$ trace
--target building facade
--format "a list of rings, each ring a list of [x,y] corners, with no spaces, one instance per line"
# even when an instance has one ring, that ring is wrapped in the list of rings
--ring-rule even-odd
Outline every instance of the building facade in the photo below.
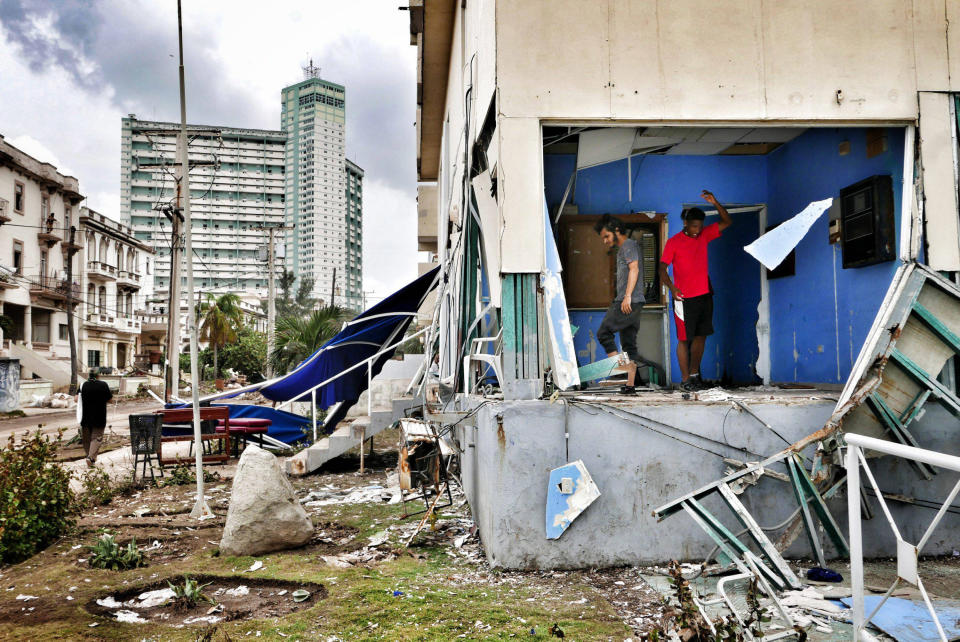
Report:
[[[284,220],[285,132],[278,131],[190,125],[189,159],[191,164],[190,181],[195,284],[198,289],[217,289],[266,297],[267,276],[257,251],[265,244],[266,233],[260,227],[282,225]],[[121,143],[121,220],[132,228],[135,237],[156,251],[155,289],[160,297],[168,293],[170,274],[171,223],[160,208],[177,202],[177,163],[176,150],[179,124],[139,120],[132,114],[122,120]],[[186,275],[182,269],[181,280],[185,285]]]
[[[34,158],[6,142],[0,135],[0,314],[2,319],[3,349],[6,356],[20,359],[22,379],[40,378],[52,380],[54,387],[68,386],[70,375],[70,352],[67,324],[76,320],[67,310],[68,293],[80,303],[80,277],[75,270],[72,282],[66,280],[66,258],[71,250],[78,250],[79,236],[70,244],[70,229],[77,225],[79,203],[83,200],[77,178],[60,174],[53,165]],[[80,262],[74,256],[74,270]]]
[[[943,0],[855,0],[838,13],[835,2],[771,3],[693,0],[672,2],[483,0],[467,2],[409,2],[411,44],[417,46],[417,160],[421,207],[420,249],[436,252],[443,272],[426,358],[438,371],[427,378],[461,392],[454,407],[469,411],[453,434],[462,448],[461,477],[491,565],[540,568],[613,565],[708,557],[714,542],[690,519],[675,516],[664,526],[651,516],[655,509],[724,478],[729,460],[763,460],[781,451],[812,459],[818,447],[836,457],[853,407],[859,432],[903,442],[904,421],[922,448],[952,453],[960,405],[956,377],[960,264],[960,209],[958,205],[958,109],[960,98],[960,4]],[[807,399],[783,399],[774,387],[750,412],[704,397],[645,391],[633,396],[578,397],[574,389],[606,355],[594,337],[611,294],[612,261],[592,227],[603,213],[623,217],[655,268],[643,267],[644,303],[639,341],[642,356],[665,370],[661,385],[679,382],[674,324],[676,305],[655,271],[666,239],[682,231],[681,212],[695,205],[716,216],[700,195],[707,188],[728,206],[735,222],[710,248],[710,272],[716,311],[702,366],[711,380],[828,389]],[[559,540],[546,540],[547,472],[579,459],[586,465],[602,495]],[[924,324],[909,302],[902,275],[937,271],[938,310],[931,322],[949,340],[909,345],[921,356],[909,364],[888,343]],[[791,235],[788,259],[769,271],[743,249],[780,224],[828,198],[831,204],[803,233]],[[907,468],[886,460],[878,465],[887,493],[946,497],[952,480],[919,481]],[[790,522],[789,490],[762,485],[750,508],[763,507],[765,523]],[[864,522],[863,550],[869,557],[894,554],[883,518]],[[809,556],[820,536],[809,529],[809,548],[793,528],[767,533],[784,555]],[[897,507],[905,541],[918,541],[926,522],[921,509]],[[960,524],[952,515],[939,549],[926,554],[949,553]],[[842,528],[845,502],[824,496]],[[889,322],[896,306],[910,313],[909,325]],[[494,380],[503,397],[475,392]],[[844,479],[835,465],[817,478]],[[940,398],[919,412],[917,399]],[[561,404],[545,398],[556,386]],[[843,384],[840,401],[827,398]]]
[[[121,370],[135,365],[142,366],[141,321],[136,314],[144,308],[153,291],[154,252],[147,244],[136,239],[131,228],[86,207],[81,207],[77,237],[82,246],[77,261],[80,270],[80,289],[83,294],[83,303],[81,307],[79,340],[81,348],[78,357],[86,368],[100,367]]]
[[[286,232],[287,255],[289,263],[297,278],[313,278],[315,297],[329,302],[332,291],[338,304],[359,309],[362,303],[362,283],[360,238],[362,218],[362,170],[345,159],[345,125],[346,121],[345,90],[343,86],[320,79],[311,66],[304,81],[285,87],[281,93],[281,126],[286,135],[286,220],[291,229]]]

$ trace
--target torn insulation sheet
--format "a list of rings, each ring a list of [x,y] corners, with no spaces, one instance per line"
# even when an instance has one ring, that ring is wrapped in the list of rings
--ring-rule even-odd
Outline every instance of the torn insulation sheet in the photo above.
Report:
[[[771,270],[775,269],[803,239],[815,221],[820,218],[833,202],[832,198],[811,202],[802,211],[743,248],[766,267]]]
[[[576,518],[600,496],[600,492],[582,461],[578,460],[552,470],[549,478],[546,508],[546,539],[558,539]]]
[[[553,381],[559,389],[566,390],[580,383],[573,337],[560,273],[562,268],[547,209],[546,201],[544,201],[544,231],[546,259],[544,272],[541,276],[544,304],[548,322],[550,342],[550,359],[553,370]]]

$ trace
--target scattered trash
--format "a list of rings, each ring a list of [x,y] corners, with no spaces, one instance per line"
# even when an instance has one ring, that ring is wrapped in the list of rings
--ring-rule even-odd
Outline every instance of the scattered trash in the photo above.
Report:
[[[393,596],[396,597],[401,597],[405,594],[403,592],[398,590],[394,590],[393,592]]]
[[[147,552],[151,551],[158,550],[163,546],[158,540],[154,540],[150,546],[145,548],[141,549],[142,551]]]
[[[35,596],[23,594],[19,594],[15,599],[19,601],[27,601],[31,600],[38,599],[38,596]]]
[[[152,510],[148,507],[141,507],[137,509],[132,512],[134,517],[141,518],[149,514]]]
[[[134,612],[129,610],[121,610],[114,613],[116,621],[127,623],[146,623],[147,621]]]
[[[574,520],[600,496],[600,492],[582,461],[578,460],[552,470],[549,477],[546,507],[546,539],[557,539],[562,535]],[[570,478],[571,493],[563,493],[561,487],[562,478]]]
[[[240,585],[234,588],[226,590],[224,594],[231,596],[238,597],[249,594],[249,588],[245,585]]]
[[[97,604],[105,608],[118,608],[123,606],[120,602],[116,601],[111,595],[109,597],[101,599],[96,600]]]
[[[375,547],[381,545],[387,541],[389,536],[387,531],[385,530],[379,532],[368,538],[371,546]]]
[[[837,583],[842,582],[843,578],[841,574],[829,568],[814,567],[807,570],[807,579],[812,581]]]
[[[127,606],[143,609],[161,605],[175,597],[175,593],[170,587],[141,593],[138,597],[139,603],[131,603],[132,601],[126,603]]]
[[[306,600],[310,597],[310,592],[305,590],[302,589],[295,591],[291,594],[295,602],[302,602]]]
[[[263,562],[258,560],[253,563],[245,572],[254,572],[263,568]]]

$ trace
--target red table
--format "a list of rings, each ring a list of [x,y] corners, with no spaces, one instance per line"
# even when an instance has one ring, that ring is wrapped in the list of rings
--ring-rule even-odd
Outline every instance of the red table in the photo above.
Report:
[[[234,457],[238,457],[239,447],[239,442],[242,438],[245,448],[249,437],[256,436],[258,440],[258,444],[262,449],[263,445],[263,435],[267,433],[272,423],[271,419],[255,418],[231,418],[229,421],[229,430],[230,436],[234,438]],[[216,429],[218,433],[224,433],[227,429],[227,425],[223,420],[219,420]]]

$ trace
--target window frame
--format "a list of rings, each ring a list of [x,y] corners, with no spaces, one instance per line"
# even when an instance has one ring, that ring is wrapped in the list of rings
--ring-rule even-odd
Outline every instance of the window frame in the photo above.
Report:
[[[25,214],[26,204],[25,184],[23,182],[14,180],[14,196],[13,211],[19,214],[23,215]],[[17,207],[18,189],[19,187],[19,192],[20,208]]]

